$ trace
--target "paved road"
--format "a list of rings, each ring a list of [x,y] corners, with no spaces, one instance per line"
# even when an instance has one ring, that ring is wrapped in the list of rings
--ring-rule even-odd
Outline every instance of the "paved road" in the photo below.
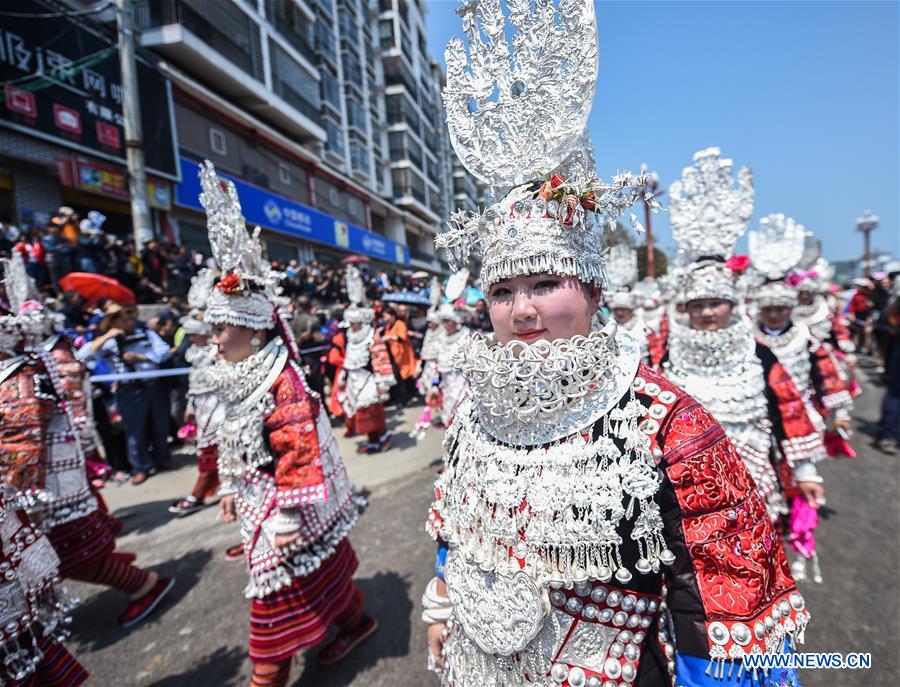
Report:
[[[217,521],[214,508],[177,521],[166,512],[166,507],[189,489],[195,475],[187,457],[181,470],[155,477],[139,488],[110,486],[104,491],[112,510],[126,522],[119,548],[139,552],[139,563],[178,578],[173,595],[151,619],[130,631],[119,630],[115,622],[125,603],[120,594],[84,585],[71,585],[84,600],[74,614],[73,635],[68,644],[92,674],[92,685],[127,687],[193,687],[246,685],[250,677],[246,654],[248,603],[240,594],[246,579],[242,562],[225,562],[221,552],[239,538],[234,526]],[[820,552],[826,583],[803,585],[815,621],[807,633],[806,650],[873,652],[873,670],[861,673],[829,671],[807,672],[802,680],[807,687],[900,687],[900,588],[898,584],[900,527],[900,458],[876,453],[866,443],[876,420],[881,391],[870,383],[856,410],[858,460],[831,462],[823,468],[829,491],[827,516],[820,529]],[[421,591],[431,575],[433,549],[422,527],[440,450],[437,432],[418,443],[399,433],[390,452],[377,456],[356,456],[352,440],[339,439],[354,483],[369,493],[370,507],[351,537],[361,563],[357,578],[372,613],[381,621],[381,630],[342,664],[326,669],[317,666],[314,649],[292,667],[292,687],[429,687],[435,683],[424,669],[424,641],[418,606]],[[390,419],[399,429],[411,427],[417,411],[411,410]]]

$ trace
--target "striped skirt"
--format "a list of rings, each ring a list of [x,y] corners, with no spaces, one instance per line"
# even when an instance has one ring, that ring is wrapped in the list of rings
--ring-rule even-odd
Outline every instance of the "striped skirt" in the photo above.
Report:
[[[331,557],[310,575],[294,579],[290,587],[252,601],[250,613],[250,629],[249,652],[251,661],[259,663],[276,663],[286,660],[299,651],[321,642],[333,624],[359,601],[356,597],[356,589],[352,579],[358,565],[355,553],[348,539],[344,539],[337,547]]]
[[[99,509],[88,515],[52,528],[47,535],[60,560],[60,577],[70,577],[75,570],[100,561],[112,553],[115,548],[115,538],[122,528],[122,522]]]
[[[88,673],[66,649],[63,645],[49,638],[45,637],[40,640],[39,645],[43,658],[35,672],[22,680],[10,683],[10,687],[76,687],[83,684],[88,679]]]

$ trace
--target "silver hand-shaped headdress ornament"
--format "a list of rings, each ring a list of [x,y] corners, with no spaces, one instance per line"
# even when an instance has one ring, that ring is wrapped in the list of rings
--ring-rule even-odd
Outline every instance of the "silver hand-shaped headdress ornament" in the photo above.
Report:
[[[669,209],[672,231],[683,259],[693,261],[683,273],[683,289],[685,302],[704,299],[722,298],[735,303],[741,298],[736,283],[736,274],[725,265],[725,260],[733,256],[736,241],[743,233],[753,211],[754,193],[750,168],[742,167],[734,177],[732,160],[721,158],[719,148],[711,147],[693,154],[694,164],[683,169],[681,179],[672,183],[669,190],[670,203]]]
[[[611,287],[618,289],[631,289],[639,277],[638,272],[637,253],[633,247],[626,243],[621,243],[611,246],[607,254],[607,276]]]
[[[776,306],[794,307],[797,301],[796,291],[787,285],[784,280],[788,272],[797,267],[803,257],[806,240],[806,229],[792,218],[780,213],[774,213],[760,220],[759,229],[748,233],[749,253],[753,266],[770,281],[757,289],[755,298],[759,307]]]
[[[451,39],[445,51],[447,77],[443,95],[451,141],[461,162],[480,181],[496,186],[511,186],[526,183],[555,168],[566,158],[586,125],[594,97],[599,58],[593,0],[563,0],[555,12],[552,0],[507,0],[509,19],[505,17],[499,0],[473,0],[458,10],[468,41],[468,54],[460,38]]]
[[[758,230],[749,232],[748,237],[749,254],[754,267],[770,279],[783,279],[789,271],[797,266],[803,258],[806,236],[805,228],[792,218],[780,213],[773,213],[761,219]]]
[[[452,270],[465,267],[473,251],[482,254],[481,282],[486,286],[515,275],[545,272],[576,277],[587,284],[604,282],[603,240],[604,225],[614,221],[645,194],[646,176],[621,173],[608,184],[597,180],[585,127],[594,97],[598,62],[596,19],[592,0],[524,0],[505,0],[510,14],[505,17],[500,0],[474,0],[459,10],[469,46],[454,38],[446,50],[447,79],[443,94],[451,143],[464,166],[476,177],[491,186],[494,195],[507,194],[483,212],[451,214],[449,230],[437,237],[436,246],[447,251]]]
[[[274,328],[275,288],[282,275],[272,269],[269,263],[262,255],[260,228],[256,227],[252,235],[248,233],[236,189],[232,181],[219,178],[212,163],[207,160],[200,165],[199,173],[202,189],[200,201],[207,214],[208,236],[213,256],[220,273],[220,280],[212,290],[207,301],[205,321],[210,324],[229,324],[257,329]]]
[[[344,311],[344,321],[348,323],[355,323],[370,324],[374,318],[374,310],[366,306],[365,290],[361,274],[357,266],[352,264],[347,266],[345,273],[345,285],[350,306]]]

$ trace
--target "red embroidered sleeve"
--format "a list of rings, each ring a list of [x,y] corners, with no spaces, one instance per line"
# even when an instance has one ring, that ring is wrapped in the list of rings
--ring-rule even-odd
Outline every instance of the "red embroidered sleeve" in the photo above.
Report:
[[[809,619],[809,615],[792,579],[784,551],[745,465],[712,415],[690,397],[683,396],[673,407],[663,429],[663,459],[681,511],[684,542],[701,600],[710,658],[715,661],[740,658],[743,654],[780,651],[786,636],[802,631]]]
[[[824,416],[829,415],[835,409],[846,407],[852,404],[852,398],[838,370],[838,364],[830,346],[824,342],[812,341],[811,352],[813,370],[811,375],[816,392],[815,397],[817,410]]]
[[[50,404],[36,397],[34,387],[34,376],[26,370],[21,370],[0,385],[0,469],[3,481],[22,491],[28,492],[43,489],[45,472],[44,449],[45,451],[47,421],[50,415]]]
[[[781,442],[782,452],[791,466],[800,461],[817,460],[825,455],[822,439],[809,416],[809,410],[799,390],[788,373],[782,365],[776,362],[772,364],[768,374],[767,383],[773,394],[780,413],[784,437]]]
[[[277,505],[281,508],[296,508],[307,504],[324,502],[328,499],[327,487],[323,475],[320,449],[316,425],[319,413],[319,402],[308,394],[299,372],[289,363],[271,388],[275,402],[275,410],[265,419],[270,447],[276,457],[275,479],[277,488]]]

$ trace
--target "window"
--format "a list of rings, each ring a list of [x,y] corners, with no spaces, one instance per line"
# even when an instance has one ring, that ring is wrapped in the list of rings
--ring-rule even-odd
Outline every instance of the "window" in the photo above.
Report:
[[[225,132],[215,128],[209,128],[209,141],[210,149],[215,153],[223,156],[227,154],[227,146]]]
[[[360,202],[358,198],[354,195],[350,195],[348,199],[348,203],[347,207],[348,211],[351,215],[355,217],[359,215],[360,211]]]
[[[329,202],[334,206],[339,206],[340,202],[340,196],[338,191],[336,187],[331,186],[329,189]]]
[[[394,33],[394,24],[393,19],[384,19],[379,22],[379,33],[381,49],[387,51],[393,49],[395,46]]]
[[[337,61],[337,50],[332,27],[325,22],[320,21],[316,23],[316,32],[317,46],[320,52],[334,63]]]
[[[340,85],[335,77],[325,69],[320,69],[322,98],[324,102],[330,105],[338,112],[340,112],[341,106],[341,98]]]
[[[364,133],[366,130],[366,116],[365,111],[361,105],[353,98],[347,98],[347,113],[349,126],[354,127]]]
[[[326,150],[340,157],[345,157],[344,138],[343,133],[340,126],[329,118],[325,118],[324,120],[327,137]]]
[[[307,21],[300,9],[293,0],[266,0],[266,14],[269,21],[289,43],[308,59],[315,61],[315,42],[313,25]]]
[[[358,142],[355,141],[350,143],[351,155],[351,162],[353,170],[362,172],[368,175],[369,171],[369,157],[366,148]]]
[[[354,85],[362,92],[363,86],[363,74],[357,57],[352,52],[343,52],[343,63],[344,77],[345,81]]]
[[[291,185],[291,171],[289,166],[283,163],[278,163],[278,177],[280,182],[284,185]]]
[[[312,120],[319,122],[320,117],[319,113],[320,103],[319,87],[316,79],[289,56],[287,52],[270,40],[270,46],[272,66],[273,90],[290,105]]]

